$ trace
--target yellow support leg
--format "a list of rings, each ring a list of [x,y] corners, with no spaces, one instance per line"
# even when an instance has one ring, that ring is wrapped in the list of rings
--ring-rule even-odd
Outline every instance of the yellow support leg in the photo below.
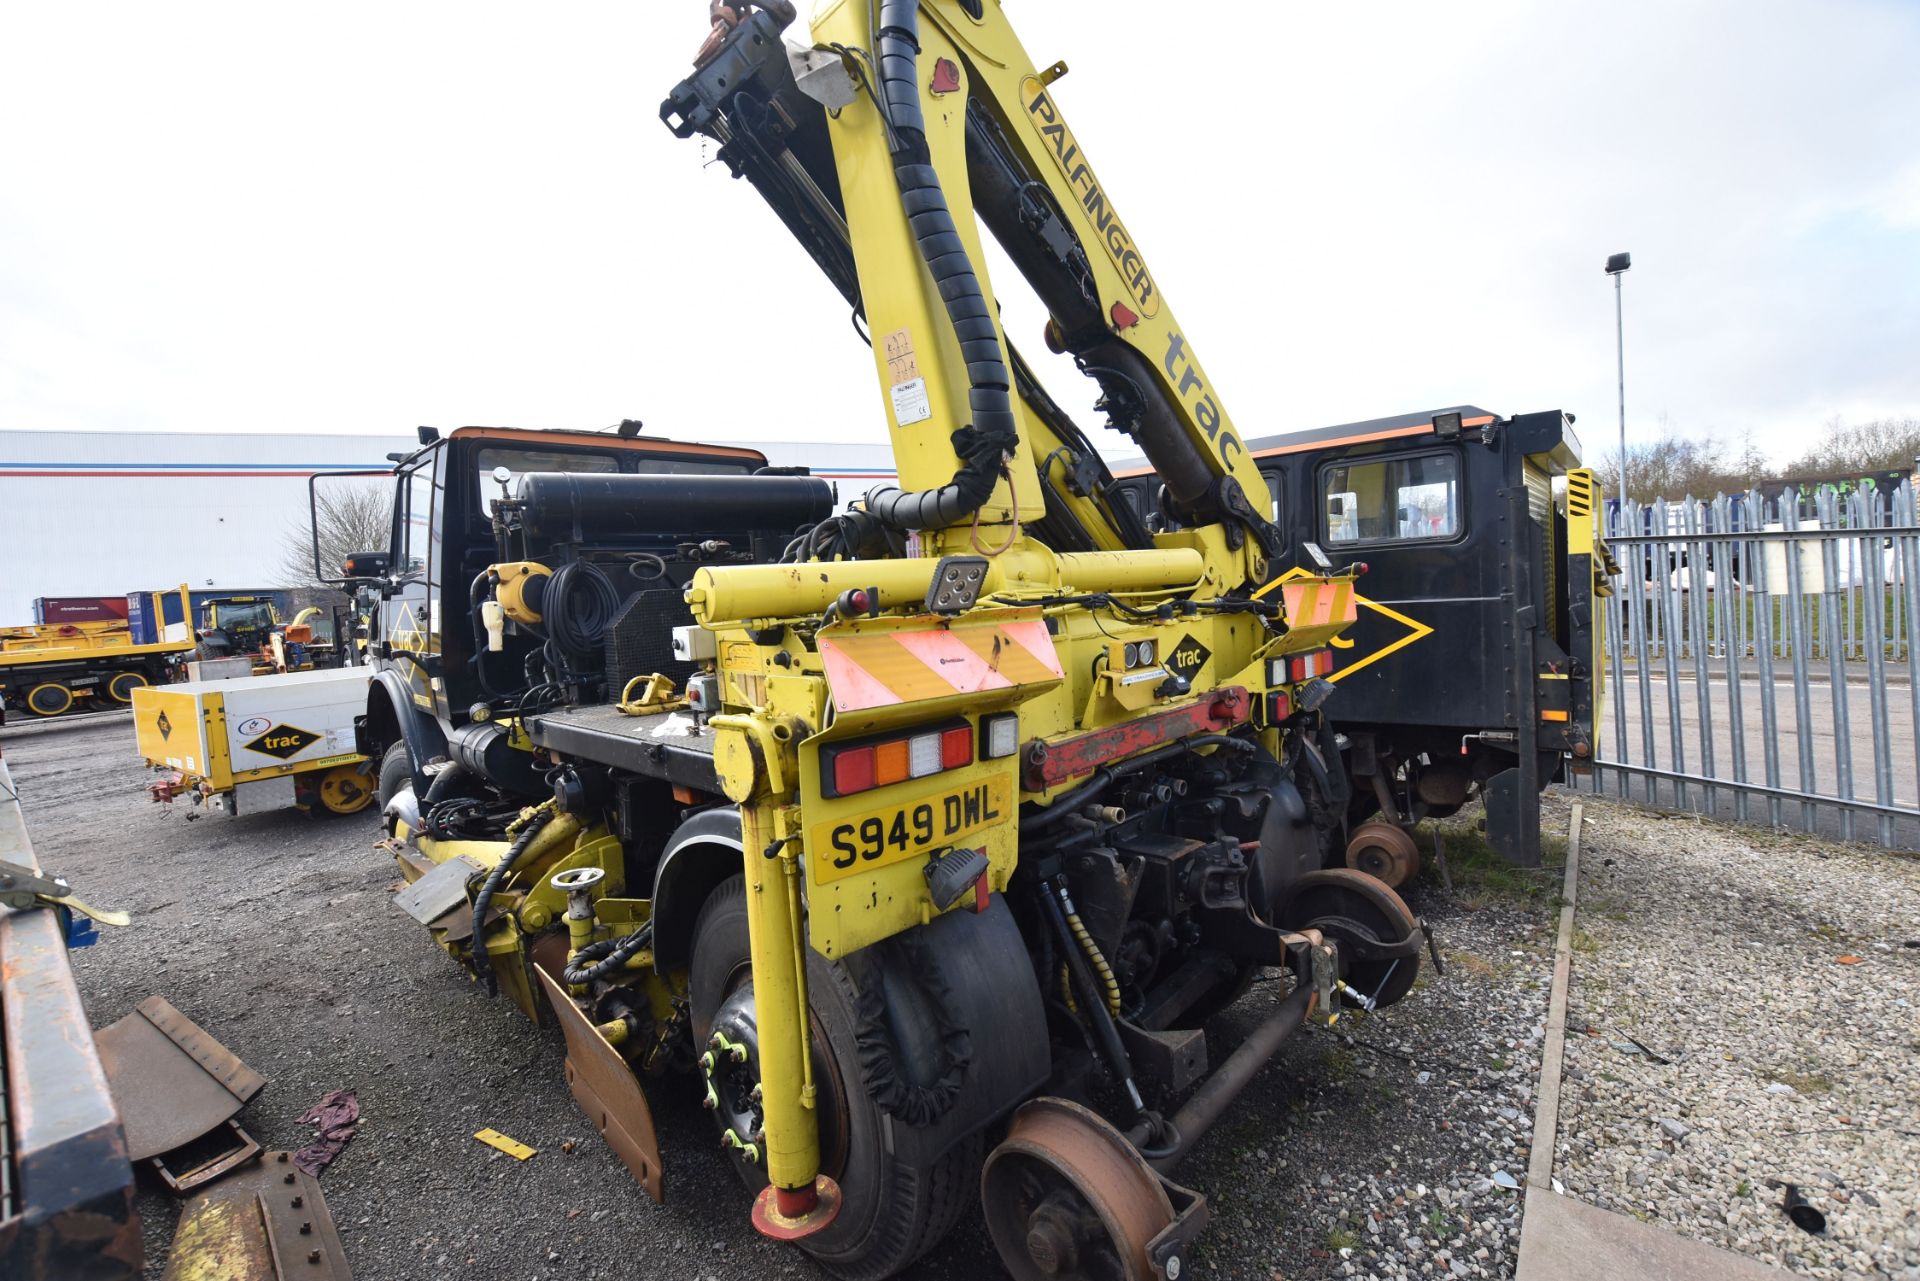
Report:
[[[803,941],[800,936],[797,881],[788,875],[788,859],[765,854],[776,835],[772,807],[752,802],[741,807],[747,905],[765,1131],[765,1157],[770,1186],[754,1201],[753,1222],[763,1234],[782,1240],[800,1239],[828,1226],[839,1207],[839,1192],[832,1180],[819,1172],[818,1128],[813,1103],[805,1033],[807,1016]]]

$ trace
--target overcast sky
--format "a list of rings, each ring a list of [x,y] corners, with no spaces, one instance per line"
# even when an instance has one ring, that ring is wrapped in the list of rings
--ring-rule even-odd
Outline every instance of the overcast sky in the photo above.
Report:
[[[1072,65],[1056,94],[1245,436],[1467,402],[1505,413],[1560,407],[1576,412],[1591,458],[1615,431],[1614,317],[1605,256],[1631,250],[1626,302],[1629,431],[1745,432],[1783,459],[1831,416],[1920,415],[1920,6],[1910,0],[1238,5],[1007,0],[1034,62]],[[839,299],[756,196],[655,119],[705,30],[704,0],[631,0],[546,6],[462,3],[7,4],[0,31],[0,429],[397,431],[423,423],[598,427],[630,415],[680,438],[883,441],[880,389]],[[1037,360],[1039,315],[998,279],[1014,338]],[[1046,381],[1092,427],[1090,384],[1056,362]]]

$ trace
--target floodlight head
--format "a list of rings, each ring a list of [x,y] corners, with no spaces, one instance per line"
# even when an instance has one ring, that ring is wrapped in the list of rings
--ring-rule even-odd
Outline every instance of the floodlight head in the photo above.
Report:
[[[1631,254],[1626,252],[1611,254],[1606,263],[1606,273],[1610,275],[1617,275],[1625,272],[1631,268]]]

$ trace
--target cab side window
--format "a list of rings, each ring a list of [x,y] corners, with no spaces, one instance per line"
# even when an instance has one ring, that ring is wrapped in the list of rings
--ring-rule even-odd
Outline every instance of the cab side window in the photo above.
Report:
[[[1330,466],[1322,471],[1322,489],[1325,506],[1326,540],[1329,544],[1450,539],[1460,531],[1459,464],[1453,454],[1431,454]]]
[[[1284,474],[1279,468],[1267,467],[1261,469],[1263,478],[1269,487],[1270,495],[1270,508],[1269,519],[1277,526],[1282,526],[1282,496],[1284,481]]]
[[[430,458],[401,476],[399,499],[395,513],[396,522],[393,573],[402,579],[424,579],[431,559],[433,538],[434,460]]]

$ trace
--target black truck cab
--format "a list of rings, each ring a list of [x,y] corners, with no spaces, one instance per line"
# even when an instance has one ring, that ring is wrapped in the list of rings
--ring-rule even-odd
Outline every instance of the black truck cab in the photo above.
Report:
[[[1401,825],[1454,812],[1475,792],[1486,797],[1489,842],[1509,861],[1534,866],[1540,857],[1537,793],[1591,759],[1601,675],[1592,600],[1605,583],[1592,474],[1579,466],[1580,446],[1569,415],[1554,410],[1505,418],[1469,405],[1247,441],[1271,489],[1273,519],[1287,541],[1280,579],[1316,571],[1316,550],[1338,570],[1363,561],[1357,625],[1333,643],[1330,679],[1338,692],[1326,707],[1342,732],[1356,825],[1376,812]],[[1148,521],[1162,521],[1155,476],[1123,468],[1126,492]]]

